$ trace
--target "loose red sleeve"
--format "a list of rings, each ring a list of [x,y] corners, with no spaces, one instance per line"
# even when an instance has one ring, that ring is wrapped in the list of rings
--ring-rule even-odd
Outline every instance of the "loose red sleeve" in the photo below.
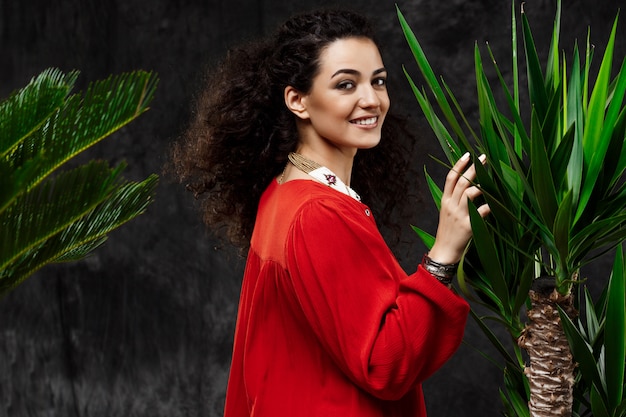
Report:
[[[461,342],[469,308],[468,304],[420,267],[414,274],[407,276],[390,251],[380,234],[366,206],[343,199],[311,200],[304,206],[296,217],[286,241],[286,255],[287,269],[298,301],[307,320],[320,343],[346,375],[358,386],[380,399],[389,400],[399,399],[436,370],[455,352]]]

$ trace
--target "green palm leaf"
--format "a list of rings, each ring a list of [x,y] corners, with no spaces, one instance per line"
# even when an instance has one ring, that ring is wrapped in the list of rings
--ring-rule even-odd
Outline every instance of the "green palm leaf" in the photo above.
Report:
[[[87,214],[107,198],[114,191],[121,169],[110,170],[107,163],[94,161],[88,164],[63,173],[20,196],[5,211],[0,214],[0,222],[3,226],[0,232],[0,240],[3,249],[0,255],[0,270],[6,271],[11,264],[71,224]]]
[[[6,159],[12,168],[17,168],[27,161],[37,158],[40,162],[38,174],[30,183],[21,185],[23,190],[27,190],[35,186],[61,165],[122,127],[146,111],[156,89],[156,80],[153,74],[140,71],[111,77],[91,84],[84,95],[76,94],[68,98],[65,104],[28,137],[10,149]],[[5,207],[0,207],[1,212]],[[41,154],[45,149],[45,155]]]
[[[59,169],[72,158],[127,124],[146,111],[156,89],[156,77],[150,73],[139,71],[115,76],[90,84],[85,93],[69,94],[79,73],[62,74],[59,70],[50,69],[37,76],[24,88],[14,93],[0,104],[0,296],[8,292],[37,270],[49,263],[77,260],[85,256],[104,242],[109,232],[145,211],[147,205],[153,201],[157,178],[154,174],[139,182],[128,182],[121,177],[125,163],[111,169],[105,161],[92,161],[68,170]]]
[[[66,75],[57,69],[47,69],[38,76],[32,79],[30,83],[22,89],[15,92],[8,98],[0,104],[0,157],[4,157],[8,151],[20,143],[35,130],[39,128],[49,117],[63,105],[65,99],[73,87],[77,77],[78,72],[72,72]]]
[[[46,264],[53,263],[75,261],[83,258],[99,246],[105,242],[108,233],[137,216],[143,213],[154,198],[154,191],[157,181],[157,176],[152,175],[142,182],[129,182],[121,184],[111,193],[109,197],[85,215],[73,222],[40,245],[36,245],[21,258],[12,265],[10,279],[0,279],[0,295],[9,291]]]

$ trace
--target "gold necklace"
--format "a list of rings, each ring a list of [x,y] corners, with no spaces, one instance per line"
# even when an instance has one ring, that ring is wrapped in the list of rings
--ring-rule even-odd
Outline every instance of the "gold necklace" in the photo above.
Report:
[[[305,157],[297,153],[291,152],[287,155],[289,160],[295,167],[308,174],[316,169],[323,167],[320,164]]]

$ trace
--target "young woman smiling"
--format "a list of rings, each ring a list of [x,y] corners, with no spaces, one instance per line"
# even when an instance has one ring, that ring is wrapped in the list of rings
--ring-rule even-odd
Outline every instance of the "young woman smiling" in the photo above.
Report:
[[[435,245],[412,274],[404,272],[379,233],[367,200],[387,203],[403,198],[399,189],[401,173],[393,164],[402,150],[392,145],[392,124],[386,123],[390,102],[386,86],[386,71],[370,26],[363,17],[346,11],[320,11],[292,17],[269,38],[231,52],[212,74],[198,103],[195,120],[173,152],[179,175],[197,195],[203,197],[205,221],[213,228],[225,226],[231,241],[249,251],[243,280],[225,408],[225,417],[370,416],[426,416],[421,384],[455,352],[461,342],[469,305],[449,288],[456,266],[471,235],[467,203],[481,193],[471,182],[476,174],[466,154],[447,175]],[[485,216],[490,208],[481,205],[479,212]]]

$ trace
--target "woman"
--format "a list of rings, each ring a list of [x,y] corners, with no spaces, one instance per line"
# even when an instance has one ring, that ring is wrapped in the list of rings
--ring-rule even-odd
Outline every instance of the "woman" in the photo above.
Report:
[[[210,77],[204,94],[199,100],[195,121],[173,154],[181,177],[197,195],[204,194],[205,221],[212,227],[224,226],[232,241],[249,250],[243,280],[225,408],[225,417],[260,416],[426,416],[420,384],[451,356],[461,342],[469,305],[449,288],[463,249],[471,236],[467,202],[481,194],[471,183],[476,173],[465,154],[447,175],[436,242],[414,274],[406,275],[379,234],[371,211],[351,186],[352,177],[364,179],[360,186],[373,200],[390,201],[383,196],[402,198],[394,186],[393,148],[384,146],[387,131],[383,128],[390,104],[386,88],[386,71],[370,27],[364,17],[345,11],[321,11],[297,16],[284,23],[272,37],[232,52]],[[370,154],[358,164],[354,158],[366,150]],[[485,204],[478,209],[484,217],[490,210]]]

